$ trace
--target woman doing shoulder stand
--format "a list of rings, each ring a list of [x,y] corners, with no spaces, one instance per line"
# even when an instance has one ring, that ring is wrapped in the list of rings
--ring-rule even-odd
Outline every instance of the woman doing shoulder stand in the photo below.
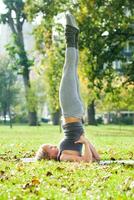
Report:
[[[80,95],[79,87],[79,83],[77,71],[78,63],[78,39],[79,29],[74,18],[70,13],[66,13],[66,25],[65,32],[66,44],[65,61],[63,69],[59,92],[59,97],[62,114],[63,119],[63,123],[62,127],[64,132],[64,137],[60,144],[58,149],[55,145],[43,144],[39,149],[36,155],[36,159],[55,159],[61,161],[74,161],[78,162],[82,161],[87,162],[91,162],[100,160],[100,158],[94,147],[84,135],[84,131],[82,123],[82,119],[84,112],[83,106]],[[82,155],[82,148],[84,145],[84,152]]]

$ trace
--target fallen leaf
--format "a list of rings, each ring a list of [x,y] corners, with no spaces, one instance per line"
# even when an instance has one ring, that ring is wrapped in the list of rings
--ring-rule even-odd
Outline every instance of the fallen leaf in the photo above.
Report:
[[[102,180],[106,180],[105,181],[111,177],[111,174],[109,174],[104,176],[103,175]]]
[[[9,178],[5,173],[4,169],[3,171],[2,169],[0,172],[0,180],[2,181],[10,179]]]
[[[56,170],[61,171],[65,169],[62,167],[57,167]]]
[[[128,153],[129,155],[129,159],[133,159],[134,153],[130,151]]]
[[[126,178],[121,187],[123,191],[128,191],[132,189],[133,189],[134,185],[134,182],[131,177],[127,177],[129,178]]]
[[[114,160],[112,161],[117,160],[113,157],[111,157],[110,160]]]
[[[31,187],[33,186],[29,183],[27,183],[21,187],[24,189],[26,189]]]
[[[24,166],[23,163],[18,163],[17,162],[16,167],[18,171],[23,171],[24,170]]]
[[[53,175],[52,172],[48,171],[46,174],[46,176],[52,176]]]
[[[36,177],[33,177],[32,182],[31,180],[32,184],[33,185],[39,185],[40,184],[40,180]]]
[[[0,172],[0,177],[4,175],[5,173],[4,169],[3,171],[2,169]]]

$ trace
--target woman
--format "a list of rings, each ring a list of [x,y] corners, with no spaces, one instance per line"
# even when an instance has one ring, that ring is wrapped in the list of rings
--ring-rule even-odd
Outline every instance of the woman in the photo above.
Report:
[[[77,72],[78,60],[78,39],[79,29],[76,24],[74,17],[70,13],[66,13],[66,23],[65,34],[67,46],[65,56],[65,63],[63,68],[63,72],[60,86],[59,95],[60,104],[63,118],[63,126],[62,126],[65,136],[61,142],[60,141],[59,150],[55,145],[44,144],[40,147],[36,155],[37,160],[44,159],[55,159],[61,161],[74,161],[78,162],[82,161],[87,162],[97,161],[100,159],[98,154],[95,149],[89,141],[84,135],[84,130],[82,124],[82,119],[84,112],[83,106],[80,95],[79,88],[79,84]],[[82,156],[82,147],[84,145],[84,153]]]

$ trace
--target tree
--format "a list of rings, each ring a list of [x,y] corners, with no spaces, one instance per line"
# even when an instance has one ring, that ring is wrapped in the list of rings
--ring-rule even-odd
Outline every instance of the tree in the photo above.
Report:
[[[14,1],[7,0],[3,0],[4,3],[6,7],[6,13],[0,15],[0,23],[7,24],[8,24],[11,30],[12,36],[13,41],[7,47],[8,52],[9,50],[9,54],[17,65],[15,63],[15,66],[13,68],[18,71],[22,74],[25,88],[25,94],[27,102],[28,107],[29,119],[29,124],[32,125],[37,125],[37,112],[35,104],[32,105],[30,101],[29,103],[29,95],[31,88],[30,80],[29,76],[30,68],[32,64],[32,62],[28,57],[27,53],[25,49],[24,43],[23,32],[23,27],[24,23],[26,20],[26,16],[24,12],[24,2],[21,0],[12,0]],[[33,99],[35,99],[34,93],[33,95]],[[29,106],[30,104],[30,108]]]
[[[16,74],[12,71],[9,58],[1,58],[0,65],[0,109],[4,118],[4,123],[6,123],[7,118],[6,120],[7,115],[9,116],[10,120],[10,125],[12,128],[11,114],[12,116],[11,109],[11,108],[15,106],[18,102],[17,101],[17,97],[18,89],[15,83],[16,83],[17,78]]]
[[[133,14],[133,8],[131,0],[126,0],[125,2],[113,0],[97,1],[92,1],[78,0],[74,6],[69,0],[63,1],[55,0],[57,1],[37,1],[27,0],[26,8],[25,9],[30,19],[34,20],[37,16],[42,15],[42,20],[39,26],[35,30],[35,35],[37,43],[37,47],[44,56],[44,59],[42,59],[42,65],[51,51],[53,53],[52,40],[52,34],[54,25],[54,17],[59,13],[68,9],[73,10],[76,17],[79,23],[80,31],[80,35],[81,63],[81,76],[87,84],[88,95],[87,99],[88,121],[89,124],[96,124],[95,119],[95,103],[96,99],[100,98],[101,91],[103,90],[104,79],[110,87],[111,82],[113,78],[113,73],[112,62],[117,59],[125,61],[124,55],[122,53],[125,44],[129,37],[132,37],[133,33],[133,29],[130,25],[133,21],[133,15],[127,15],[127,9]],[[54,91],[52,87],[55,87],[55,85],[51,83],[51,79],[49,79],[47,84],[51,85],[51,90]],[[48,70],[52,71],[52,68],[48,66]],[[132,64],[130,70],[132,73]],[[55,98],[56,93],[52,96]],[[51,62],[54,68],[54,63]],[[126,74],[132,74],[124,72]]]
[[[124,81],[120,78],[122,77],[116,77],[112,84],[112,90],[108,92],[103,93],[103,98],[101,99],[101,103],[100,105],[101,111],[113,111],[117,112],[124,111],[133,111],[134,109],[134,103],[133,105],[134,97],[134,85],[130,84],[124,86],[126,87],[122,87],[122,82]]]
[[[47,93],[47,98],[48,104],[50,109],[53,122],[53,124],[58,124],[60,115],[59,98],[58,92],[59,90],[59,82],[60,84],[62,65],[63,67],[64,54],[63,45],[59,45],[61,40],[62,40],[62,37],[55,41],[53,38],[53,28],[56,26],[55,23],[54,17],[59,13],[66,10],[67,6],[69,5],[69,1],[67,0],[61,1],[57,0],[53,1],[37,1],[27,0],[26,3],[25,11],[28,15],[29,19],[34,21],[38,15],[42,16],[42,19],[40,24],[35,28],[34,33],[36,40],[36,48],[42,56],[42,58],[40,68],[43,68],[42,73],[44,73],[45,86]],[[59,28],[61,33],[63,28],[62,29],[60,25],[59,24],[58,28],[58,30]]]
[[[64,59],[64,51],[63,47],[57,47],[54,43],[53,45],[53,49],[51,49],[48,53],[48,58],[46,61],[46,67],[45,78],[46,84],[47,99],[50,110],[52,117],[53,124],[55,125],[59,124],[59,120],[61,113],[59,103],[59,88],[62,72],[63,65]]]
[[[101,92],[103,88],[104,79],[111,83],[112,77],[112,72],[114,71],[112,67],[112,62],[115,60],[120,60],[124,61],[126,60],[122,52],[128,39],[132,37],[134,33],[134,29],[131,25],[133,22],[133,17],[134,5],[131,0],[121,1],[112,0],[112,1],[108,0],[102,1],[92,1],[78,0],[77,6],[78,10],[75,12],[79,25],[81,31],[80,36],[80,47],[82,54],[81,56],[84,57],[84,66],[83,64],[83,60],[81,60],[81,74],[83,78],[87,80],[87,87],[89,91],[88,94],[89,99],[87,100],[88,102],[87,108],[88,112],[88,124],[95,124],[95,111],[94,107],[96,98],[100,98]],[[128,81],[130,76],[132,77],[131,73],[133,68],[132,63],[131,66],[129,64],[129,68],[124,67],[124,76],[128,77]],[[131,12],[128,16],[127,12]]]

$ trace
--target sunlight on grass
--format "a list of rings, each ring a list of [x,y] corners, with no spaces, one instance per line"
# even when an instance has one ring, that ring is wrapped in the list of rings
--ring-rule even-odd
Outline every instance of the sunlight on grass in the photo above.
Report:
[[[19,158],[28,157],[33,157],[40,144],[47,143],[58,144],[63,135],[58,126],[44,125],[39,127],[15,126],[11,129],[8,127],[1,126],[0,129],[0,183],[0,200],[15,199],[29,200],[40,199],[42,200],[47,199],[66,200],[101,199],[105,200],[110,199],[134,199],[134,172],[132,166],[120,165],[114,164],[106,166],[102,166],[95,163],[91,164],[83,163],[76,163],[49,161],[44,161],[32,163],[22,163]],[[85,131],[89,139],[96,147],[100,154],[102,159],[134,159],[134,127],[130,126],[99,126],[95,127],[91,126],[86,126]]]

